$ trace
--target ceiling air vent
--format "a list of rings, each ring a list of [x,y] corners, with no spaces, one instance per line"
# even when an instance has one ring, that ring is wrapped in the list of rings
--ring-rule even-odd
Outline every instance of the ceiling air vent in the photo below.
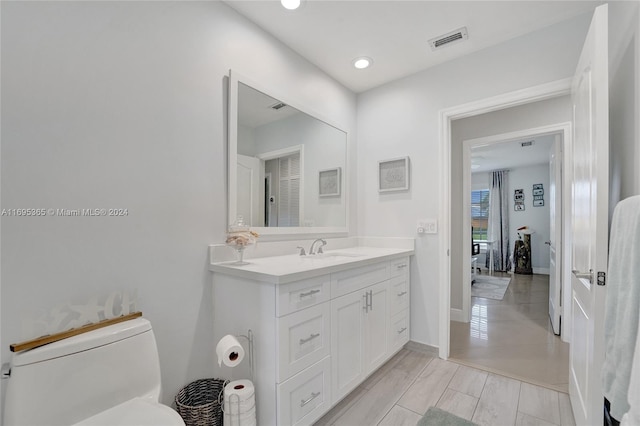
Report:
[[[277,111],[287,106],[285,103],[279,102],[278,103],[271,105],[270,108]]]
[[[521,147],[528,147],[533,145],[534,141],[533,140],[529,141],[521,142]]]
[[[445,46],[449,45],[468,39],[468,35],[466,27],[461,28],[453,31],[430,40],[429,41],[432,50],[437,50]]]

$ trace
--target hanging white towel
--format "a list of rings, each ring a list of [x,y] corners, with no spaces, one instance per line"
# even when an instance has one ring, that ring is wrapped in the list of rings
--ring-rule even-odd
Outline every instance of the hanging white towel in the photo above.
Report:
[[[640,333],[636,339],[635,350],[632,363],[632,367],[627,399],[630,407],[626,414],[623,417],[621,421],[621,426],[636,426],[640,425]],[[640,327],[640,318],[639,320],[639,329]]]
[[[605,312],[605,359],[602,372],[604,396],[611,402],[611,415],[619,421],[630,407],[627,399],[638,331],[640,303],[640,195],[623,200],[616,206],[611,227]]]

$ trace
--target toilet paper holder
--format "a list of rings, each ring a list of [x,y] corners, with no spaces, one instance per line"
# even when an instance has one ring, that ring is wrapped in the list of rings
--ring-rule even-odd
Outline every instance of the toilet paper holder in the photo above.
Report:
[[[254,379],[254,338],[252,330],[248,328],[247,334],[233,335],[238,339],[242,338],[247,340],[248,347],[249,363],[249,368],[250,380],[253,381]]]

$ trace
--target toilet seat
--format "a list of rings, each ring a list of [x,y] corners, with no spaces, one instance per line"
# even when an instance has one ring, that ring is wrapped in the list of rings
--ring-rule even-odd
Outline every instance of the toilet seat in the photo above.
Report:
[[[75,424],[74,426],[184,426],[185,424],[180,415],[174,410],[167,406],[144,399],[140,398],[134,398]]]

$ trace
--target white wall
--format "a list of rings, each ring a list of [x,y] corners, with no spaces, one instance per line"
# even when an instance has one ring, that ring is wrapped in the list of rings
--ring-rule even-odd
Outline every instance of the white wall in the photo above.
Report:
[[[549,274],[550,255],[549,246],[543,243],[550,240],[549,184],[550,180],[549,169],[549,164],[541,164],[536,166],[512,168],[509,169],[509,216],[510,238],[510,252],[513,256],[515,242],[518,238],[518,228],[525,226],[529,227],[529,232],[533,231],[531,238],[531,257],[533,273]],[[532,184],[543,184],[544,194],[544,206],[533,207]],[[515,189],[523,189],[525,211],[514,211],[514,193]]]
[[[128,208],[127,217],[2,217],[1,326],[2,363],[9,361],[9,344],[23,339],[22,324],[39,311],[65,303],[84,304],[93,296],[101,297],[120,289],[138,292],[138,307],[153,324],[158,342],[164,385],[164,402],[170,402],[179,388],[191,380],[216,375],[212,331],[211,273],[207,269],[207,245],[223,241],[226,229],[226,130],[227,76],[230,68],[318,112],[347,130],[355,153],[355,95],[221,2],[3,2],[1,19],[2,85],[2,133],[1,172],[2,208]],[[356,205],[352,203],[351,230],[355,229]],[[356,200],[355,183],[350,194]]]
[[[610,136],[610,173],[611,177],[610,198],[610,210],[612,211],[618,201],[633,195],[640,195],[640,31],[639,2],[609,2],[609,54]]]
[[[443,201],[440,197],[441,153],[439,147],[439,111],[445,108],[572,76],[591,17],[583,16],[516,39],[371,90],[358,95],[358,179],[359,183],[358,202],[360,208],[358,233],[362,235],[416,237],[416,253],[412,266],[411,340],[438,347],[439,284],[438,280],[440,257],[447,255],[438,249],[443,230],[437,235],[416,236],[416,220],[420,218],[437,218]],[[411,190],[405,193],[379,195],[377,191],[376,174],[377,160],[409,155],[412,163]]]

